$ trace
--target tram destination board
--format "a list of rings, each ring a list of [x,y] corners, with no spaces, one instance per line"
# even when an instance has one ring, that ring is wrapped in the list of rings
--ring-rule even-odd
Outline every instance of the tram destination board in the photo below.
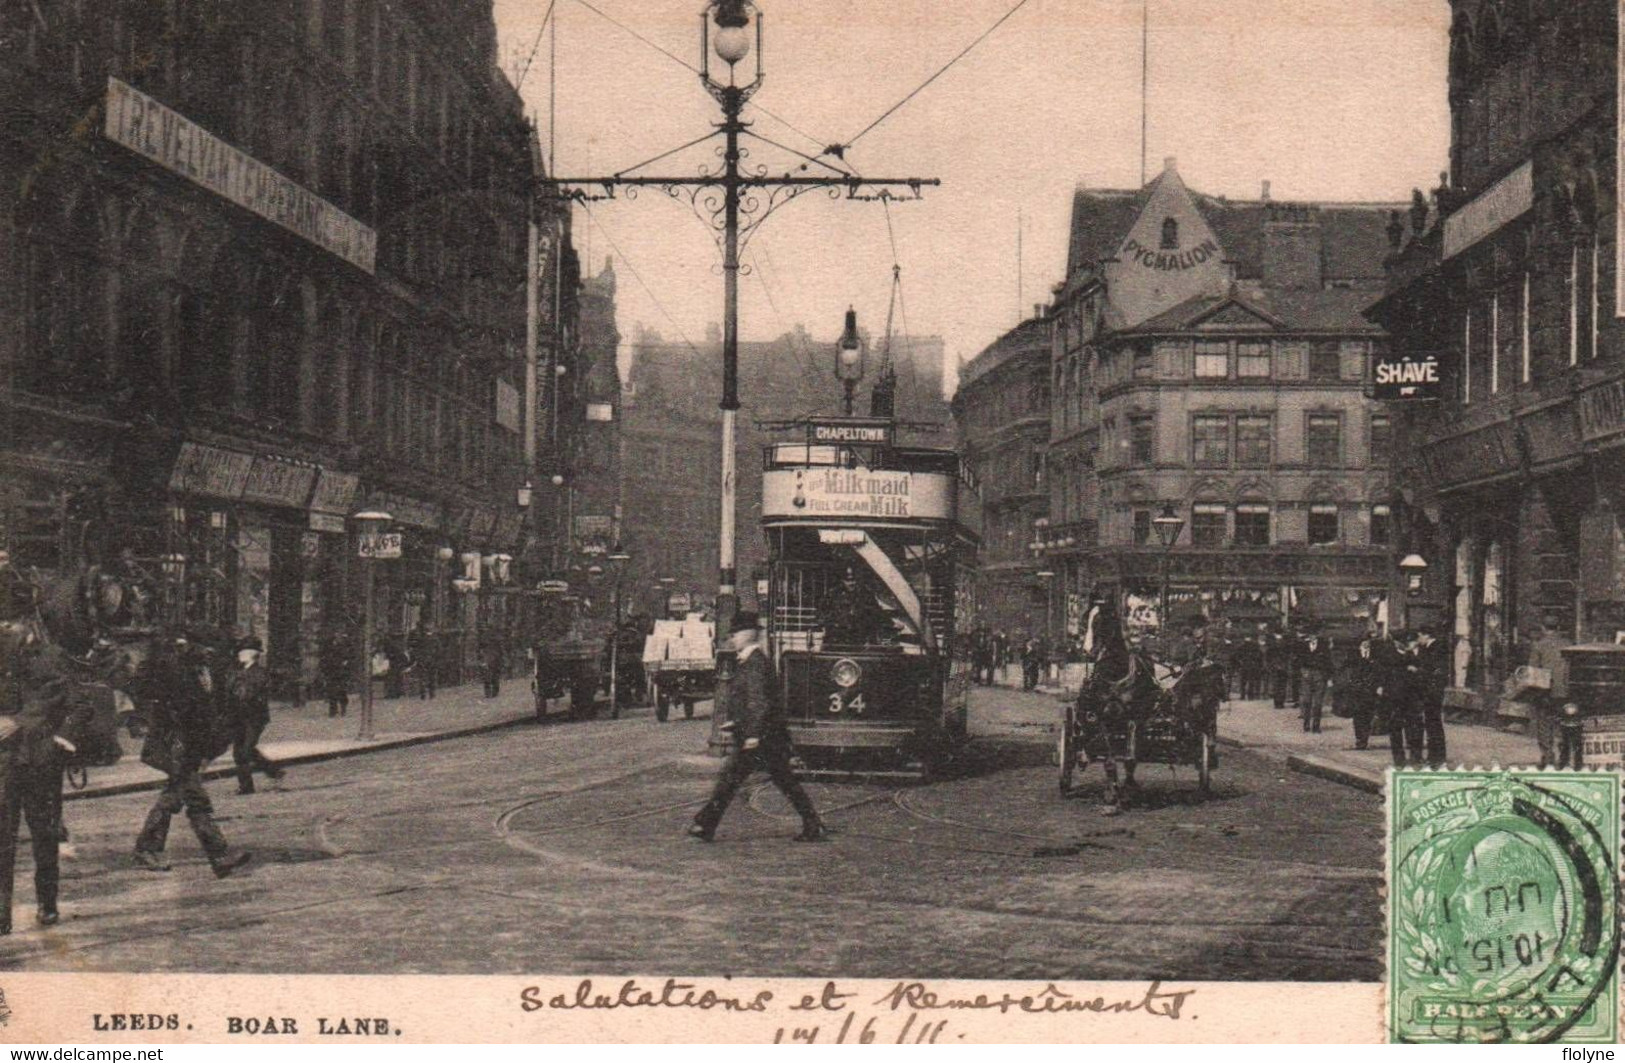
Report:
[[[808,444],[830,444],[834,443],[861,444],[888,446],[893,443],[894,423],[886,419],[841,419],[824,421],[812,421],[807,424]]]

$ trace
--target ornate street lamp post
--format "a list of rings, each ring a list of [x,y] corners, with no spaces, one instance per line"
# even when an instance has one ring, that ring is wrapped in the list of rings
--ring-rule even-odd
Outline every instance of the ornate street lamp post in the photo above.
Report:
[[[359,740],[370,741],[373,737],[373,714],[374,698],[372,668],[375,616],[375,567],[377,558],[383,555],[378,545],[381,532],[393,518],[388,512],[368,510],[353,515],[359,529],[358,542],[363,564],[363,581],[364,585],[362,662],[363,682]]]
[[[704,172],[699,176],[628,176],[626,172],[598,178],[553,178],[554,186],[585,186],[603,190],[590,197],[583,187],[565,193],[577,199],[611,198],[618,187],[652,186],[698,205],[707,189],[720,191],[720,208],[711,210],[712,220],[721,235],[724,280],[723,365],[718,595],[715,603],[718,691],[713,710],[709,748],[719,755],[732,745],[724,726],[728,719],[728,690],[735,662],[727,640],[736,606],[735,516],[736,502],[735,434],[738,399],[738,278],[741,241],[781,205],[812,189],[824,189],[837,198],[844,189],[847,199],[881,199],[920,198],[921,186],[940,184],[937,179],[861,177],[848,168],[815,157],[797,172],[771,176],[763,166],[742,173],[740,137],[751,135],[750,124],[741,120],[741,111],[763,82],[763,16],[752,0],[710,0],[700,16],[701,83],[720,105],[724,120],[716,126],[724,139],[721,170]],[[723,81],[713,76],[712,54],[728,67]],[[740,65],[755,52],[748,82]],[[843,161],[844,146],[822,153]]]
[[[1165,639],[1169,636],[1170,628],[1168,612],[1169,606],[1169,567],[1171,551],[1177,541],[1185,523],[1183,519],[1176,515],[1171,504],[1165,504],[1160,514],[1151,521],[1163,550],[1160,560],[1160,593],[1159,620],[1160,636]]]
[[[865,374],[865,353],[858,335],[855,310],[849,307],[846,313],[844,330],[836,348],[835,375],[844,387],[844,410],[846,417],[854,414],[854,394],[856,386]]]

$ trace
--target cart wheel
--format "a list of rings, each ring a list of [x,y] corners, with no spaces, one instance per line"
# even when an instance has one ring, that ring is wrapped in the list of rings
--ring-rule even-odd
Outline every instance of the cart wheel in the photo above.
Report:
[[[1212,777],[1212,737],[1204,731],[1200,735],[1197,766],[1199,790],[1204,793],[1210,792]]]
[[[1073,790],[1073,779],[1077,758],[1077,737],[1073,726],[1072,711],[1069,707],[1062,721],[1061,731],[1057,741],[1057,753],[1059,760],[1059,790],[1062,796],[1068,796]]]
[[[694,708],[695,702],[691,699],[684,699],[683,704],[685,718],[692,720],[694,717]]]
[[[663,691],[657,691],[656,698],[656,713],[657,721],[662,723],[667,722],[669,716],[670,706],[670,697]]]

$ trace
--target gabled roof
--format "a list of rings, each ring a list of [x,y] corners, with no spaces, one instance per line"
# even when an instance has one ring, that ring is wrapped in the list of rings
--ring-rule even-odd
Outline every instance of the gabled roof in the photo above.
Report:
[[[1193,200],[1221,243],[1227,260],[1234,263],[1238,280],[1257,280],[1263,277],[1263,230],[1272,206],[1301,206],[1314,208],[1322,231],[1322,273],[1328,281],[1352,281],[1380,289],[1385,277],[1383,263],[1391,249],[1386,231],[1392,211],[1406,208],[1407,204],[1319,203],[1278,203],[1266,200],[1234,201],[1192,191]],[[1165,171],[1140,190],[1094,190],[1079,188],[1074,191],[1067,269],[1067,287],[1074,286],[1079,276],[1115,255],[1146,204],[1170,171]]]

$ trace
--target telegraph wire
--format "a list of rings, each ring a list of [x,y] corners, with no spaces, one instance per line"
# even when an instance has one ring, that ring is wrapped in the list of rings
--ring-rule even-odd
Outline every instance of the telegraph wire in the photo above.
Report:
[[[1030,0],[1017,0],[1017,3],[946,64],[873,121],[857,134],[841,144],[832,145],[824,150],[826,154],[832,154],[839,158],[844,158],[843,152],[887,119],[940,77],[978,46],[989,36],[1026,5]]]
[[[697,76],[701,72],[696,66],[601,10],[587,0],[575,0],[582,6],[683,67]],[[754,100],[748,105],[813,144],[823,144],[820,139],[809,134]]]
[[[602,233],[611,246],[617,257],[625,264],[640,286],[664,316],[677,331],[684,344],[698,357],[705,357],[686,334],[680,324],[655,294],[631,260],[626,255],[610,233],[597,218],[590,204],[583,202],[582,206],[595,227]]]
[[[550,0],[529,55],[515,84],[516,93],[521,90],[529,70],[537,55],[544,36],[553,15],[557,0]]]

